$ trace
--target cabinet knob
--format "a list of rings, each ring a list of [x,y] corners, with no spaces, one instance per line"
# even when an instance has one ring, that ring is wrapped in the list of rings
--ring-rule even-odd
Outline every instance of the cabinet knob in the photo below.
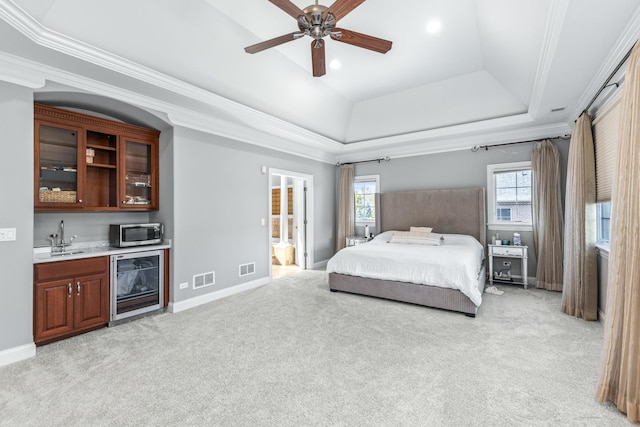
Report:
[[[83,202],[82,199],[79,199],[78,202],[81,203]]]
[[[68,297],[71,297],[72,293],[72,283],[69,283],[68,286]]]
[[[79,280],[77,283],[77,295],[80,295],[81,286]]]

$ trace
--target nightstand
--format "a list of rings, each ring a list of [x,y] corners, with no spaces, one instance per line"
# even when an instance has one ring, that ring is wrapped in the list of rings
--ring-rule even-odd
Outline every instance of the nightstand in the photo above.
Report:
[[[527,266],[528,246],[522,246],[494,245],[490,244],[488,246],[489,272],[489,282],[492,286],[494,281],[517,284],[523,284],[525,289],[527,289]],[[498,278],[494,278],[493,261],[493,257],[504,258],[512,258],[521,260],[522,274],[522,283],[505,280],[501,280]]]
[[[348,236],[350,237],[346,237],[346,246],[353,246],[364,243],[365,243],[372,239],[370,237],[362,236]]]

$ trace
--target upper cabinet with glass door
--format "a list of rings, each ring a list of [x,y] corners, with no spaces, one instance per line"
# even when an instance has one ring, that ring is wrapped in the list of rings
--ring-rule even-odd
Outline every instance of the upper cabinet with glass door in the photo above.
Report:
[[[123,154],[121,158],[122,172],[122,181],[124,185],[121,188],[121,208],[130,210],[133,209],[158,209],[158,175],[157,171],[158,159],[158,155],[157,144],[152,141],[126,136],[122,136],[121,146]]]
[[[68,209],[82,208],[82,172],[80,158],[80,136],[83,129],[62,123],[54,123],[36,120],[34,128],[35,140],[35,198],[34,203],[36,208],[45,208],[50,207]]]
[[[39,104],[35,104],[34,110],[35,126],[35,181],[36,187],[34,207],[36,211],[67,210],[107,211],[130,210],[158,210],[158,131]]]

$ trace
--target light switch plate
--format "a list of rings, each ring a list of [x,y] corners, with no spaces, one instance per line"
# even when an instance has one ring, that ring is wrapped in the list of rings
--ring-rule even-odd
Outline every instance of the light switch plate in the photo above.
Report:
[[[0,241],[16,241],[16,228],[1,228],[0,231]]]

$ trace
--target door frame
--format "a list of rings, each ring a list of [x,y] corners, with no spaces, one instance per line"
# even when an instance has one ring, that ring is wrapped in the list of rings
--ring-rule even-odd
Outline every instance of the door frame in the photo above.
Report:
[[[306,240],[305,244],[307,253],[306,264],[307,269],[312,268],[314,264],[314,222],[313,218],[314,208],[313,202],[314,198],[313,196],[314,186],[313,175],[292,171],[285,170],[274,168],[269,168],[268,173],[268,211],[269,215],[268,228],[268,248],[269,270],[269,277],[272,278],[272,265],[271,261],[272,241],[272,202],[273,176],[284,176],[305,181],[306,187],[306,220],[307,220],[305,236]]]

